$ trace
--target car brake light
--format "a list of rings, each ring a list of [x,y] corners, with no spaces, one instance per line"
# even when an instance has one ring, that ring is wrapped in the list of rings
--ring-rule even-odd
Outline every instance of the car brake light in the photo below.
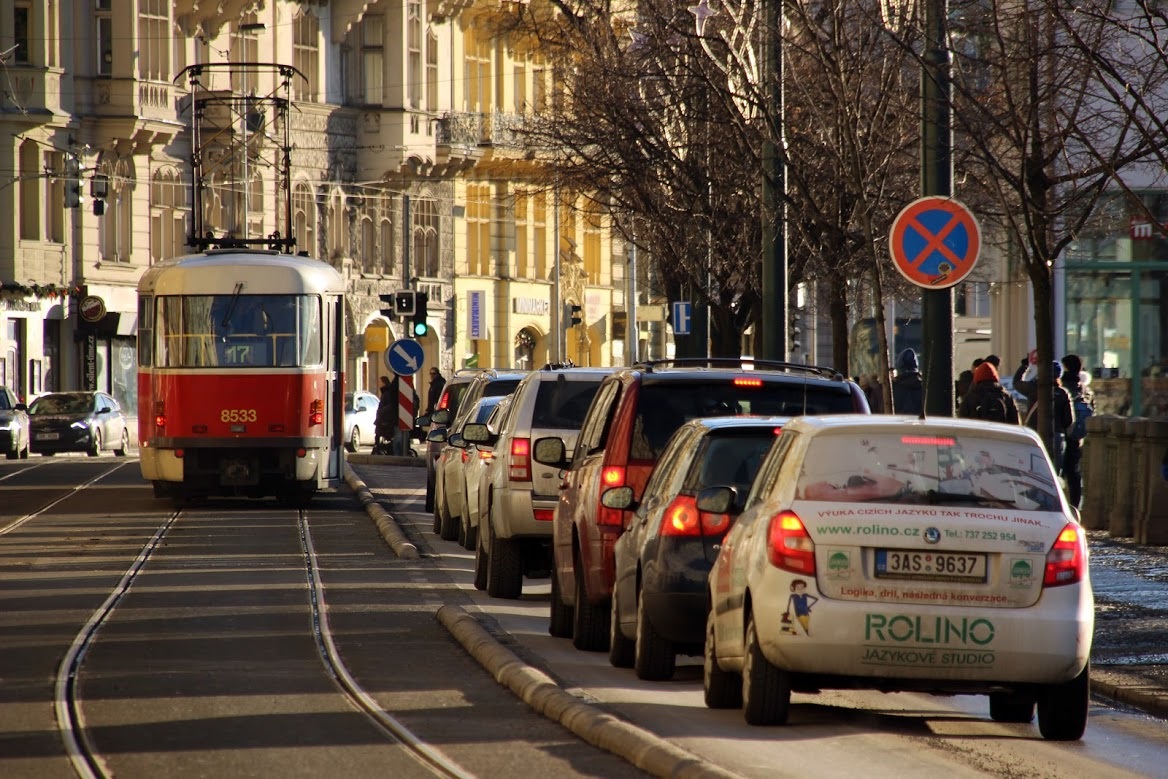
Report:
[[[1077,583],[1082,580],[1086,564],[1086,553],[1083,544],[1083,537],[1078,526],[1069,522],[1063,529],[1046,557],[1046,561],[1043,585],[1047,587],[1059,586]]]
[[[793,511],[782,511],[771,518],[768,530],[768,556],[771,563],[778,568],[795,573],[814,575],[816,569],[814,544],[798,516]]]
[[[447,409],[449,406],[450,397],[450,393],[447,391],[442,394],[437,405],[435,410]]]
[[[490,461],[493,457],[493,450],[478,450],[479,460]]]
[[[620,465],[609,465],[602,468],[600,475],[600,494],[611,488],[625,486],[626,471],[625,467]],[[599,504],[597,512],[597,525],[620,527],[623,523],[623,510],[610,508]]]
[[[323,425],[323,412],[324,404],[323,400],[318,399],[311,401],[309,412],[309,425]]]
[[[536,521],[547,521],[549,522],[554,520],[554,509],[533,509],[533,516]]]
[[[757,388],[762,386],[764,382],[760,379],[754,378],[734,378],[732,384],[737,387],[748,387]]]
[[[531,481],[530,438],[514,438],[511,443],[510,454],[510,461],[508,474],[511,481]]]
[[[688,495],[678,495],[666,509],[660,532],[660,536],[721,536],[728,529],[730,522],[729,515],[700,512],[696,506],[696,498]]]
[[[461,463],[466,463],[468,459],[468,454],[469,456],[468,450],[464,448],[460,450]]]

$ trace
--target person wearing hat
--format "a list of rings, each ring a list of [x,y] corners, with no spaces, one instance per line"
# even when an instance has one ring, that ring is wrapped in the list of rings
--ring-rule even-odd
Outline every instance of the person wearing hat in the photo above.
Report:
[[[437,367],[431,367],[429,371],[429,387],[427,397],[427,402],[428,406],[425,412],[427,416],[434,412],[441,397],[446,382]]]
[[[919,415],[923,408],[923,398],[924,394],[922,377],[919,368],[917,356],[913,349],[909,348],[902,351],[898,356],[896,362],[896,378],[892,381],[893,414]]]
[[[973,385],[962,400],[957,410],[958,417],[980,419],[1018,425],[1019,419],[1017,407],[1012,396],[1000,383],[998,374],[992,363],[982,361],[973,372]]]

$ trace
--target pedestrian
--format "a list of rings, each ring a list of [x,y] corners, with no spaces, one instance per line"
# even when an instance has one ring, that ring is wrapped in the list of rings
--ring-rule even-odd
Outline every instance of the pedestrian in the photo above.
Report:
[[[1075,354],[1067,354],[1062,361],[1063,369],[1061,379],[1063,388],[1070,397],[1074,417],[1074,421],[1067,433],[1063,457],[1062,475],[1066,482],[1068,497],[1072,505],[1078,508],[1082,497],[1082,475],[1081,471],[1082,443],[1086,436],[1086,421],[1094,412],[1094,394],[1089,388],[1090,374],[1083,371],[1081,358]]]
[[[428,405],[424,415],[428,416],[433,413],[436,409],[446,383],[437,367],[431,367],[429,373],[430,382],[428,392]]]
[[[973,370],[963,370],[959,375],[955,384],[955,402],[959,405],[972,386],[973,382]]]
[[[992,364],[982,360],[974,372],[974,384],[962,400],[958,410],[958,417],[988,420],[1011,424],[1018,424],[1019,420],[1017,408],[1011,395],[1000,383],[998,373]]]
[[[398,403],[393,386],[388,377],[382,375],[379,379],[379,402],[375,418],[375,429],[376,437],[373,454],[390,454],[398,415],[397,408]]]
[[[1048,449],[1056,469],[1056,473],[1062,473],[1066,439],[1074,422],[1074,414],[1070,395],[1061,384],[1059,379],[1063,371],[1062,365],[1055,360],[1052,364],[1052,379],[1051,420],[1052,436]],[[1027,425],[1036,430],[1038,426],[1037,414],[1033,410],[1027,413]]]
[[[860,374],[859,384],[867,400],[871,413],[883,413],[883,396],[882,387],[879,382],[876,374]]]
[[[901,352],[896,361],[897,376],[892,382],[893,414],[919,415],[923,409],[923,383],[916,353],[913,349],[909,348]]]

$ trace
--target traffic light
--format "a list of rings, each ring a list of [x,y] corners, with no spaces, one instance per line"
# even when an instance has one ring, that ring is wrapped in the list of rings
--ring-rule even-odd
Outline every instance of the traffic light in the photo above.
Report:
[[[379,311],[381,315],[392,319],[396,314],[396,294],[382,294],[378,296],[382,303],[388,305],[388,308],[380,308]]]
[[[413,298],[413,302],[414,308],[412,316],[411,332],[414,337],[421,337],[425,335],[428,329],[427,320],[427,311],[428,295],[424,292],[417,292]]]
[[[65,156],[64,187],[64,205],[68,208],[78,208],[82,202],[82,195],[80,161],[78,155],[68,152]]]
[[[416,313],[417,298],[418,294],[413,290],[400,290],[395,293],[393,298],[394,302],[393,306],[395,314],[402,316],[412,316]]]
[[[582,307],[576,304],[572,304],[569,306],[570,310],[570,314],[569,321],[571,326],[581,325],[582,321]]]

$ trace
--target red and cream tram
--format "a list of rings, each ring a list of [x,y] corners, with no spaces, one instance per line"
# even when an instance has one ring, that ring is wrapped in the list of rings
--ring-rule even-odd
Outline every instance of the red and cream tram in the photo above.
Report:
[[[215,496],[274,497],[303,504],[320,488],[337,485],[343,473],[343,279],[333,267],[318,260],[271,251],[224,249],[167,260],[145,271],[138,286],[139,430],[140,460],[143,477],[153,483],[156,496],[183,501]]]

